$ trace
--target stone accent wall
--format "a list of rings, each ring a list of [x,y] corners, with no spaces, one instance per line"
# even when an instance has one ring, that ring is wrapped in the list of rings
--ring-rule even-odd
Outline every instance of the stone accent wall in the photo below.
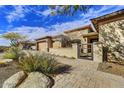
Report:
[[[103,61],[103,51],[102,48],[103,50],[103,45],[102,44],[98,42],[94,42],[93,45],[93,61],[96,62],[102,63]]]
[[[104,24],[99,25],[99,41],[103,43],[104,47],[107,47],[108,49],[108,60],[110,61],[119,62],[123,62],[124,60],[124,19],[120,20],[112,22],[111,22]]]

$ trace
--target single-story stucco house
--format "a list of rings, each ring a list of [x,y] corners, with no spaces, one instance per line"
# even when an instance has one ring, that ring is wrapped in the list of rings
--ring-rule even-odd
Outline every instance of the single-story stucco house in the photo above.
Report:
[[[23,41],[19,42],[22,44],[24,50],[36,50],[36,42],[34,41],[25,40],[27,41]]]
[[[112,13],[95,18],[91,19],[91,25],[82,26],[82,27],[66,31],[64,31],[63,35],[52,36],[48,36],[37,39],[36,38],[37,44],[37,50],[44,51],[44,50],[48,52],[49,52],[49,49],[53,48],[57,48],[57,49],[61,48],[65,48],[72,47],[73,41],[80,41],[79,45],[84,44],[86,44],[86,45],[82,47],[85,49],[85,52],[94,52],[92,51],[91,50],[91,45],[90,46],[87,44],[93,44],[91,43],[98,42],[102,43],[103,46],[103,55],[106,59],[106,62],[109,58],[109,62],[111,60],[117,60],[121,61],[124,60],[124,9],[117,11]],[[88,50],[90,47],[90,51]],[[107,54],[105,52],[106,52],[107,50]],[[82,50],[77,50],[80,51]],[[63,42],[64,41],[66,42]]]
[[[48,52],[50,47],[51,49],[52,45],[52,37],[50,36],[46,36],[41,38],[36,39],[37,43],[36,44],[37,50],[46,52],[47,50]]]
[[[88,25],[78,28],[66,31],[65,30],[63,35],[50,36],[46,36],[38,39],[36,39],[37,43],[37,50],[42,50],[40,51],[49,50],[46,48],[60,48],[69,47],[69,41],[72,42],[78,40],[76,41],[80,40],[80,42],[85,44],[86,43],[90,43],[97,42],[98,40],[98,33],[93,30],[91,26],[92,25]],[[43,48],[40,48],[41,47]]]
[[[68,36],[64,35],[55,35],[57,36],[53,36],[52,39],[53,43],[53,47],[51,48],[62,48],[72,46],[70,45],[69,44],[70,38]]]

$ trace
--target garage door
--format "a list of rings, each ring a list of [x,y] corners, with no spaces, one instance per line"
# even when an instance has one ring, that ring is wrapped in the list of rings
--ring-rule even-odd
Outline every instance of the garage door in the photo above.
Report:
[[[43,43],[38,43],[39,50],[42,51],[46,51],[47,48],[46,43],[47,42],[41,42]]]

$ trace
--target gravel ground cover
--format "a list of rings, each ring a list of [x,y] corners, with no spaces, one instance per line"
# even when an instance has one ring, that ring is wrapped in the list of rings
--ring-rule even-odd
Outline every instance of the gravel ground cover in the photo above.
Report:
[[[0,66],[0,89],[2,86],[4,81],[7,79],[11,76],[21,70],[19,68],[17,65],[18,64],[14,62],[10,62],[12,63],[9,63],[5,66]]]

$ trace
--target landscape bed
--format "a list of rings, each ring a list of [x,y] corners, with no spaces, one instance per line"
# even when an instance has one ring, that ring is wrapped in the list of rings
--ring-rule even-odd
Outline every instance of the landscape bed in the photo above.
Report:
[[[106,62],[108,63],[100,63],[98,67],[98,70],[101,71],[108,73],[109,73],[117,75],[124,77],[124,65],[114,64],[116,63],[112,63]]]
[[[21,70],[19,68],[16,64],[18,63],[12,62],[11,63],[7,63],[7,65],[5,66],[0,67],[0,88],[1,88],[5,80],[9,78],[11,76]]]

